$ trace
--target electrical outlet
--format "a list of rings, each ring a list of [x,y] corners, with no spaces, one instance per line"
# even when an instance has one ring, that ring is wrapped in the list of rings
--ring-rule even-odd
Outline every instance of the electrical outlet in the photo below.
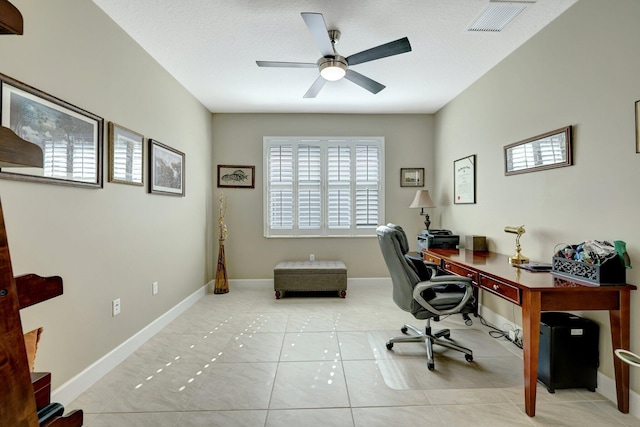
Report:
[[[158,282],[156,281],[152,283],[152,295],[157,295],[158,293]]]
[[[121,307],[121,303],[120,298],[118,298],[112,301],[112,316],[117,316],[119,313],[120,315]]]
[[[309,257],[311,262],[314,262],[315,260],[315,254],[310,254],[310,256]]]

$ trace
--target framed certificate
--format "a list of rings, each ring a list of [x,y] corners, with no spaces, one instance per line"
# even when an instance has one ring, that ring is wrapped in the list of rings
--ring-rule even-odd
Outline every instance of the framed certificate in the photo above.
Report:
[[[454,161],[454,204],[476,204],[475,191],[475,174],[476,156],[475,154]]]

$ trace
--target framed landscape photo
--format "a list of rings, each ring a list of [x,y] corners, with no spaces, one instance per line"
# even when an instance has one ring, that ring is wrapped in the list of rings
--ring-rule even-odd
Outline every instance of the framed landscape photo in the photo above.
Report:
[[[255,166],[218,165],[217,170],[217,187],[230,188],[255,188]]]
[[[401,187],[424,187],[424,168],[401,168]]]
[[[149,193],[156,194],[178,196],[180,197],[185,196],[185,154],[158,141],[149,138]]]
[[[43,154],[43,168],[31,168],[3,167],[0,171],[0,178],[66,185],[99,188],[103,186],[102,164],[104,119],[71,104],[4,75],[0,74],[1,109],[1,125],[10,129],[21,138],[40,147]]]
[[[471,155],[454,161],[454,204],[476,204],[475,192],[476,188],[475,183],[475,177],[476,155]]]
[[[109,182],[141,186],[143,186],[143,163],[144,137],[140,134],[118,125],[110,121],[108,126],[109,132],[109,171],[108,178]]]

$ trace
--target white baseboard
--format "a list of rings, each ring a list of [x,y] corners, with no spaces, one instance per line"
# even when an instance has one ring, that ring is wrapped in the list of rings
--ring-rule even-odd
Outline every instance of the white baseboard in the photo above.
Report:
[[[597,371],[597,392],[611,401],[617,406],[617,398],[616,393],[615,380],[605,375],[601,371]],[[488,323],[502,329],[505,327],[499,325],[512,325],[516,328],[522,329],[521,325],[516,325],[511,321],[481,305],[480,312],[483,317]],[[630,389],[630,414],[637,418],[640,418],[640,395]]]
[[[189,308],[205,295],[214,282],[209,282],[152,322],[144,328],[78,374],[51,392],[51,401],[60,403],[65,406],[72,402],[105,375],[132,354],[143,344]]]

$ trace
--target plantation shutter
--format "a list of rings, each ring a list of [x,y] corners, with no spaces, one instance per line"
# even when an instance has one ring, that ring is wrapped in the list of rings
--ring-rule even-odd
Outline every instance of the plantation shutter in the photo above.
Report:
[[[380,166],[377,146],[372,144],[356,145],[356,198],[355,202],[356,210],[356,227],[375,228],[379,223],[379,174]]]
[[[269,212],[269,223],[271,228],[275,230],[293,230],[293,167],[294,163],[293,154],[293,146],[289,144],[287,145],[273,145],[269,147],[269,159],[268,163],[269,177],[269,190],[268,194]]]
[[[321,149],[319,145],[299,144],[298,149],[298,224],[300,229],[307,230],[319,230],[321,226],[322,209],[321,204]]]
[[[351,229],[351,207],[352,203],[351,192],[351,147],[344,145],[331,145],[328,147],[327,164],[328,177],[327,180],[327,198],[328,220],[327,224],[329,229]]]
[[[264,221],[264,236],[269,237],[300,237],[375,236],[375,227],[384,220],[384,139],[380,137],[359,138],[353,137],[338,138],[294,137],[264,137],[264,184],[265,188]]]

